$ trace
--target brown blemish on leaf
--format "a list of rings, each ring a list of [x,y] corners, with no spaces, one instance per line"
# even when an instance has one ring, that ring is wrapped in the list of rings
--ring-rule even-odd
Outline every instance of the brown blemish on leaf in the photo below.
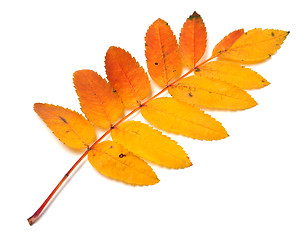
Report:
[[[191,20],[194,18],[201,18],[201,17],[195,10],[192,15],[190,15],[188,19]]]
[[[58,117],[65,123],[68,124],[67,120],[61,116]]]

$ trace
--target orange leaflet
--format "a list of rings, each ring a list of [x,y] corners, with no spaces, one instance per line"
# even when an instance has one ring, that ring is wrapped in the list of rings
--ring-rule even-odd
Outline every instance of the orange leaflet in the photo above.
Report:
[[[200,60],[204,53],[206,48],[206,42],[207,34],[206,30],[205,25],[200,15],[195,11],[185,22],[181,31],[179,42],[179,47],[182,61],[187,67],[191,68],[195,67],[195,64]]]
[[[212,54],[214,56],[227,50],[232,46],[235,41],[243,35],[244,31],[244,29],[240,29],[232,32],[221,40],[214,48]]]
[[[76,91],[79,97],[80,104],[83,112],[90,121],[96,125],[103,128],[107,128],[111,127],[113,123],[119,119],[123,112],[123,106],[121,100],[117,94],[107,82],[100,76],[95,72],[91,70],[80,70],[73,73],[74,79],[73,78]]]
[[[158,19],[150,26],[146,34],[145,41],[145,46],[146,48],[145,53],[147,61],[147,65],[149,73],[151,77],[158,85],[163,86],[167,86],[168,82],[177,76],[181,71],[182,66],[181,65],[180,55],[179,53],[177,41],[168,23],[161,19]]]
[[[110,47],[106,53],[105,62],[105,66],[108,79],[110,83],[118,93],[122,100],[123,104],[127,107],[134,107],[141,104],[141,100],[146,98],[150,92],[150,85],[148,77],[145,71],[133,57],[128,52],[123,49],[116,47]]]
[[[75,149],[79,149],[88,148],[90,143],[95,140],[95,130],[88,120],[78,113],[69,109],[58,106],[50,105],[52,104],[34,103],[34,110],[53,132],[56,137],[62,142],[68,146]]]

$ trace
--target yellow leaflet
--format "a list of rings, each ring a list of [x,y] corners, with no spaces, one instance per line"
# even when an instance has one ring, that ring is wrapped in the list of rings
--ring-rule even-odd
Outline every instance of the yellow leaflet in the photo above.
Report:
[[[169,88],[169,93],[175,98],[181,101],[201,107],[205,108],[216,109],[236,110],[240,110],[249,108],[253,107],[257,105],[256,101],[245,91],[233,85],[220,80],[210,78],[203,76],[194,75],[186,78],[180,81],[174,85]]]
[[[157,127],[170,132],[201,140],[219,140],[227,137],[228,135],[221,123],[217,121],[209,115],[205,113],[199,109],[193,106],[176,100],[172,98],[163,97],[165,98],[158,98],[151,101],[145,106],[142,108],[141,112],[144,118],[151,123]]]
[[[258,89],[266,86],[270,84],[269,82],[260,75],[254,71],[239,64],[231,62],[225,61],[213,61],[208,63],[203,65],[203,66],[196,70],[195,74],[224,81],[232,84],[242,89]]]
[[[129,184],[136,185],[151,185],[155,184],[159,182],[159,180],[154,172],[150,166],[146,162],[139,158],[119,144],[115,142],[111,141],[105,141],[100,143],[90,150],[88,155],[88,159],[92,166],[105,176],[122,181]]]
[[[122,145],[130,151],[136,155],[148,161],[170,168],[183,168],[188,167],[192,165],[187,155],[183,149],[175,141],[164,135],[159,131],[151,127],[146,124],[136,121],[127,121],[114,128],[111,133],[112,139]]]
[[[87,120],[81,115],[74,111],[62,107],[49,104],[35,103],[34,108],[35,111],[42,119],[53,132],[56,137],[62,142],[68,146],[75,149],[82,149],[90,146],[88,145],[95,140],[95,130],[88,120]]]
[[[221,58],[237,61],[245,63],[249,63],[260,62],[265,60],[272,56],[281,46],[281,45],[286,38],[289,32],[284,31],[280,30],[268,29],[263,30],[260,28],[256,28],[258,29],[253,29],[245,33],[239,38],[235,41],[233,45],[227,50],[222,52],[219,56]]]

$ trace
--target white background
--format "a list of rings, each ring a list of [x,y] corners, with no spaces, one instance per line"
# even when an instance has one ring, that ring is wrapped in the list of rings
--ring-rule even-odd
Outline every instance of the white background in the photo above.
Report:
[[[305,239],[305,213],[304,94],[304,17],[300,1],[204,1],[92,1],[0,1],[0,54],[1,104],[0,239],[136,239],[206,239],[210,240],[227,239],[269,239]],[[150,187],[134,187],[102,177],[86,160],[67,182],[36,224],[30,227],[26,219],[32,215],[66,172],[82,153],[70,150],[57,140],[33,110],[33,103],[40,102],[57,104],[81,112],[72,81],[73,72],[80,69],[93,69],[105,77],[104,56],[109,46],[118,46],[127,50],[146,68],[144,52],[144,35],[150,24],[158,18],[166,19],[177,37],[185,20],[195,10],[203,17],[208,31],[208,57],[215,44],[231,31],[241,28],[248,30],[256,27],[282,29],[290,32],[281,49],[267,62],[251,67],[272,83],[264,89],[249,92],[259,104],[255,108],[237,112],[208,112],[223,124],[231,137],[214,142],[199,141],[172,135],[184,148],[193,163],[192,167],[182,170],[170,170],[152,165],[161,182]],[[132,119],[142,119],[139,115]]]

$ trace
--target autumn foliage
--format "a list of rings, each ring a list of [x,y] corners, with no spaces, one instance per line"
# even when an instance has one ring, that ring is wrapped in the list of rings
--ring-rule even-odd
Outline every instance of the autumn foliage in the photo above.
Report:
[[[269,85],[268,81],[245,65],[251,63],[262,62],[275,54],[287,36],[289,32],[278,30],[257,28],[246,32],[242,29],[234,31],[222,39],[213,49],[211,58],[203,59],[207,44],[207,34],[205,25],[200,15],[195,12],[184,22],[178,42],[168,23],[161,19],[157,19],[148,29],[145,36],[145,54],[148,73],[144,69],[129,52],[121,48],[112,46],[108,49],[105,59],[106,79],[99,75],[94,70],[78,70],[73,75],[73,82],[82,110],[86,118],[78,113],[62,107],[49,104],[35,103],[34,110],[54,133],[58,139],[68,146],[77,149],[86,149],[83,155],[67,173],[51,194],[33,216],[28,219],[30,224],[34,223],[50,199],[80,161],[87,155],[92,166],[105,176],[134,185],[152,185],[158,183],[159,179],[148,163],[152,163],[169,168],[182,169],[192,165],[188,155],[178,143],[160,131],[161,130],[195,139],[211,141],[224,139],[229,136],[223,125],[204,111],[211,109],[228,110],[232,111],[250,109],[258,104],[246,90],[259,89]],[[138,121],[127,121],[132,115],[139,111],[152,126]],[[149,98],[151,92],[150,79],[158,84],[163,90]],[[95,126],[105,130],[104,134],[95,141]],[[172,97],[158,97],[167,90]],[[112,140],[102,141],[107,135],[111,135]],[[129,109],[129,113],[124,116],[124,109]]]

